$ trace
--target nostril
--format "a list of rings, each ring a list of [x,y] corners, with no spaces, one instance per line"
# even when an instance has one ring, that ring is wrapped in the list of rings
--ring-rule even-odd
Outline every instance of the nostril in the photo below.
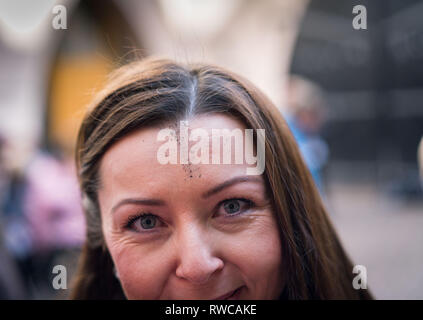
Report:
[[[177,275],[178,277],[186,280],[194,284],[198,284],[200,285],[206,283],[207,283],[211,276],[210,274],[204,275],[194,274],[191,272],[186,272],[182,271],[178,272],[177,270]]]
[[[182,260],[178,266],[176,270],[176,277],[184,279],[194,284],[202,284],[207,283],[212,276],[217,272],[222,269],[224,264],[222,260],[216,257],[209,257],[206,259],[204,259],[193,261]]]

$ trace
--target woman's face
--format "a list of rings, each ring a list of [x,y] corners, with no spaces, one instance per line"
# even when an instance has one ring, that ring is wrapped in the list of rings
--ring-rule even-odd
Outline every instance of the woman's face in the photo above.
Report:
[[[244,299],[278,299],[283,287],[281,249],[278,229],[262,176],[246,175],[247,164],[161,164],[157,159],[157,151],[164,142],[156,140],[161,127],[142,129],[125,137],[111,147],[103,157],[100,169],[101,186],[98,192],[105,240],[127,299],[214,299],[221,298]],[[202,128],[209,132],[213,129],[245,129],[242,123],[224,115],[206,115],[189,120],[189,129]],[[215,150],[210,149],[210,159]]]

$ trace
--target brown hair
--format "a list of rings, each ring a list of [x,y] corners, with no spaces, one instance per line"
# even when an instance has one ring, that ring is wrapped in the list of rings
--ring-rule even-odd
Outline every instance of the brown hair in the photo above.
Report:
[[[265,179],[276,217],[281,239],[284,266],[283,271],[287,276],[281,299],[370,299],[370,294],[365,290],[354,290],[352,286],[352,265],[344,251],[332,226],[311,176],[302,159],[295,141],[279,111],[258,89],[247,80],[219,67],[208,65],[195,65],[183,66],[170,60],[150,58],[124,66],[116,71],[103,91],[97,95],[92,108],[87,114],[81,126],[78,137],[76,159],[87,224],[87,236],[71,295],[72,299],[102,299],[125,298],[121,287],[113,272],[113,264],[103,238],[97,192],[99,180],[98,174],[101,157],[112,144],[133,130],[170,121],[177,121],[188,116],[211,113],[224,113],[242,120],[249,129],[265,129],[266,134],[265,149]]]

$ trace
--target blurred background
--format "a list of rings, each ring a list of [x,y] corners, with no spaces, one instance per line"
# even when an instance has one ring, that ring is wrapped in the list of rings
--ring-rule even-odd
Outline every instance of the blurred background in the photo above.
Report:
[[[66,265],[69,285],[84,238],[85,227],[72,159],[77,129],[92,94],[102,86],[111,70],[132,60],[151,55],[161,55],[182,62],[210,62],[224,66],[249,78],[271,98],[285,116],[320,191],[343,244],[354,262],[367,268],[368,285],[377,299],[423,299],[423,143],[419,146],[423,132],[423,2],[415,0],[325,0],[177,0],[86,0],[82,1],[30,0],[0,0],[0,299],[66,299],[67,290],[55,290],[52,285],[53,265]],[[363,5],[367,10],[367,29],[355,30],[352,23],[354,5]]]

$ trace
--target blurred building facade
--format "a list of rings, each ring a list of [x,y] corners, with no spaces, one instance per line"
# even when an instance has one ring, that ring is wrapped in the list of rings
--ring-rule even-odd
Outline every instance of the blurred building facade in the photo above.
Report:
[[[415,0],[399,1],[364,0],[359,3],[367,8],[368,25],[366,30],[355,30],[352,26],[351,21],[353,1],[312,1],[303,20],[295,47],[290,71],[316,82],[325,90],[329,108],[329,118],[324,134],[329,143],[331,151],[332,171],[336,176],[345,176],[347,180],[362,179],[375,182],[388,193],[411,197],[422,197],[418,177],[417,148],[423,133],[423,73],[420,67],[423,62],[423,25],[421,18],[423,3]]]
[[[4,36],[0,38],[0,59],[2,74],[0,81],[0,131],[11,141],[16,165],[21,166],[18,162],[24,163],[37,145],[49,143],[72,149],[77,128],[91,95],[104,81],[107,75],[113,68],[131,60],[148,55],[157,55],[171,58],[185,63],[194,62],[206,62],[220,64],[248,77],[267,93],[278,106],[283,106],[283,84],[289,65],[298,27],[307,4],[304,0],[281,1],[273,0],[261,2],[236,0],[222,1],[183,1],[151,0],[101,1],[97,0],[77,1],[40,1],[38,6],[22,0],[12,4],[2,3],[4,15],[9,11],[21,11],[21,15],[30,15],[32,10],[40,11],[38,21],[33,23],[32,29],[18,32],[0,19],[0,27]],[[53,6],[63,4],[67,10],[67,30],[56,30],[52,28]]]

